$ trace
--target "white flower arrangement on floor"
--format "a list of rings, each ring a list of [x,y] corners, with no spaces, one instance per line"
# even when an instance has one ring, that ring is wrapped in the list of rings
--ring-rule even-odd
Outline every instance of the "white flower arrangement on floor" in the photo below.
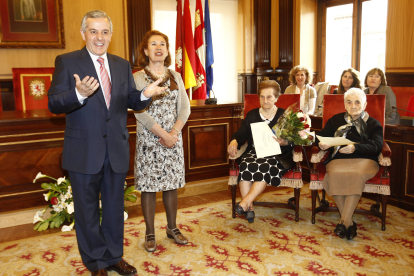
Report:
[[[71,231],[75,225],[74,212],[74,205],[70,180],[65,178],[66,177],[56,179],[39,172],[33,181],[33,183],[42,178],[48,178],[54,180],[56,183],[42,183],[41,186],[43,189],[50,190],[45,194],[43,195],[46,201],[50,201],[49,205],[41,211],[37,211],[34,217],[33,224],[35,223],[34,230],[41,231],[47,230],[49,228],[58,228],[66,221],[72,224],[62,226],[62,231]],[[136,202],[137,198],[135,194],[132,193],[136,192],[133,185],[127,188],[126,182],[125,181],[124,190],[124,200]],[[42,218],[48,208],[52,208],[51,215],[47,220]],[[127,209],[124,205],[124,222],[128,217]],[[100,202],[100,220],[102,220],[102,216],[101,201]]]

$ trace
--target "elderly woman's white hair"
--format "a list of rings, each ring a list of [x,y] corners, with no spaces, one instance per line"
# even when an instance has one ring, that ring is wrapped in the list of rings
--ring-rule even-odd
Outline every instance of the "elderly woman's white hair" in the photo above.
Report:
[[[344,93],[344,101],[346,101],[348,96],[353,95],[355,95],[360,99],[361,103],[365,103],[366,101],[366,96],[365,92],[361,89],[357,88],[352,88],[350,89]]]

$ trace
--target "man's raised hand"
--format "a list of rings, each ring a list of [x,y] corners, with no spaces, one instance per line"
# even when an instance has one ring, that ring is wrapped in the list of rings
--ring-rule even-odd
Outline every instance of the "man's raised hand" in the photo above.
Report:
[[[145,97],[149,98],[162,93],[168,88],[166,87],[159,87],[158,85],[162,82],[162,78],[161,78],[149,85],[147,87],[144,91],[143,93]]]
[[[99,87],[99,83],[98,80],[92,77],[87,76],[81,81],[78,75],[76,74],[74,74],[74,79],[75,77],[77,91],[84,97],[88,97],[94,93],[98,88]]]

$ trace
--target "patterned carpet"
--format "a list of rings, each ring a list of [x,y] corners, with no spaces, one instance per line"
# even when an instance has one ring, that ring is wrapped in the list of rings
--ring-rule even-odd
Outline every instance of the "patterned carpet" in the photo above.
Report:
[[[179,210],[180,229],[190,240],[189,244],[182,246],[176,244],[165,236],[165,213],[156,214],[158,251],[151,253],[146,252],[143,246],[145,227],[142,217],[126,220],[124,238],[125,259],[137,267],[139,275],[276,275],[367,275],[414,275],[414,214],[392,206],[388,207],[387,228],[386,232],[380,231],[380,222],[378,218],[359,215],[354,216],[358,226],[358,235],[353,241],[341,240],[332,233],[338,219],[337,213],[318,214],[316,224],[312,225],[310,221],[310,194],[307,185],[302,189],[301,202],[300,221],[295,223],[293,211],[284,209],[273,209],[265,207],[255,207],[256,217],[253,225],[241,218],[231,219],[230,200]],[[44,275],[90,275],[82,263],[78,251],[74,231],[58,233],[0,244],[0,274],[33,276]],[[292,188],[268,193],[261,195],[261,201],[284,200],[292,196]],[[359,206],[368,208],[370,200],[362,199]],[[108,275],[118,275],[114,271]]]

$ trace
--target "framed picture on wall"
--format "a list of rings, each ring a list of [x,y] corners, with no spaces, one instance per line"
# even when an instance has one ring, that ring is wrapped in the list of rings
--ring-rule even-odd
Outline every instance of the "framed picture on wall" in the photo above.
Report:
[[[65,48],[63,17],[62,0],[0,0],[0,48]]]

